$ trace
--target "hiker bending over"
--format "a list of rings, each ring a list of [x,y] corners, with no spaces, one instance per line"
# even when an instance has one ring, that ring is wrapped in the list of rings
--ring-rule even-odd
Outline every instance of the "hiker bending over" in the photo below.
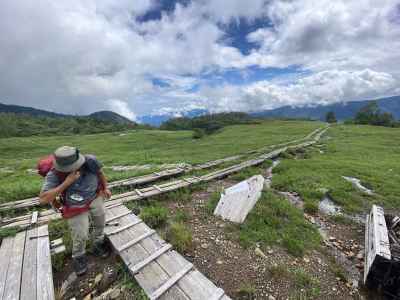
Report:
[[[107,186],[107,181],[101,169],[103,165],[92,155],[85,155],[80,154],[78,149],[73,147],[64,146],[57,149],[53,155],[39,162],[38,170],[41,175],[45,175],[45,180],[40,195],[40,202],[44,204],[49,203],[54,207],[59,208],[63,217],[67,219],[71,232],[73,245],[72,252],[73,264],[75,271],[78,275],[84,274],[87,270],[87,260],[85,255],[86,243],[88,239],[89,231],[89,213],[94,226],[93,235],[94,240],[93,247],[93,254],[100,257],[104,258],[109,255],[109,250],[104,241],[105,212],[104,211],[104,199],[111,197],[111,193]]]

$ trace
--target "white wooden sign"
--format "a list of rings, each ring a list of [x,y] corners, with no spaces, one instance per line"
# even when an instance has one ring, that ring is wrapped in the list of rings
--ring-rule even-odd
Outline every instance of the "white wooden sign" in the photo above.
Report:
[[[218,204],[214,211],[214,215],[220,216],[224,219],[226,219],[236,223],[243,223],[247,216],[247,215],[254,206],[260,197],[263,188],[264,180],[263,176],[259,175],[256,175],[231,187],[226,189],[222,194]]]

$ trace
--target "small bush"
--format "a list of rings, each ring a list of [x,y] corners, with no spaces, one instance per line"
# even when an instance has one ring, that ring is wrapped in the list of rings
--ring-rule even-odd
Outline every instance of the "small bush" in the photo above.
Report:
[[[157,228],[162,226],[166,223],[168,216],[168,212],[167,208],[157,205],[156,206],[152,206],[144,207],[141,212],[140,216],[142,219],[148,226]]]
[[[306,200],[304,203],[304,210],[306,213],[313,214],[317,214],[319,210],[319,204],[314,201]]]
[[[178,210],[175,215],[174,217],[174,221],[177,222],[182,222],[180,223],[186,222],[189,218],[189,217],[184,210]]]
[[[175,222],[169,226],[166,236],[167,240],[173,245],[178,252],[185,252],[192,247],[192,235],[190,231],[183,223]]]
[[[256,290],[254,286],[250,283],[245,283],[240,285],[238,291],[238,295],[240,298],[241,299],[254,299],[255,294]]]
[[[0,231],[0,243],[2,239],[6,237],[11,237],[16,235],[20,230],[18,227],[12,227],[8,228],[1,228]]]
[[[195,128],[193,131],[193,136],[192,134],[193,139],[200,139],[204,137],[205,136],[205,132],[204,130],[199,128]]]
[[[220,191],[216,191],[212,193],[209,199],[206,203],[206,209],[207,213],[212,215],[219,201],[221,194],[221,192]]]

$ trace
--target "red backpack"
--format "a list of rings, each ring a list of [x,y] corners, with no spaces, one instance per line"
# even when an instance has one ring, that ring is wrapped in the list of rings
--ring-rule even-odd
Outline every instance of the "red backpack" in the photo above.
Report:
[[[65,201],[63,201],[63,205],[59,208],[63,218],[70,218],[85,212],[89,210],[91,202],[95,199],[93,199],[81,207],[76,207],[67,205]],[[54,161],[54,155],[49,155],[40,159],[37,165],[38,174],[44,177],[52,170],[54,169],[53,165]],[[65,173],[54,170],[56,175],[59,179],[61,184],[68,175],[68,173]],[[102,190],[102,186],[100,182],[100,177],[99,179],[99,183],[98,187],[97,194]],[[61,196],[61,199],[64,200],[66,196],[66,191],[64,191]]]

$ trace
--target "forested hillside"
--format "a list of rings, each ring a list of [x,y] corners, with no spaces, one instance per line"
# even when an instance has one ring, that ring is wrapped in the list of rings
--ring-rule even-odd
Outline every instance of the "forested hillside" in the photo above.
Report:
[[[132,122],[128,123],[119,123],[112,120],[110,121],[103,120],[91,117],[54,117],[34,116],[26,114],[4,113],[0,113],[0,138],[11,137],[36,136],[64,135],[79,134],[87,134],[109,132],[120,131],[139,127],[136,123]]]

